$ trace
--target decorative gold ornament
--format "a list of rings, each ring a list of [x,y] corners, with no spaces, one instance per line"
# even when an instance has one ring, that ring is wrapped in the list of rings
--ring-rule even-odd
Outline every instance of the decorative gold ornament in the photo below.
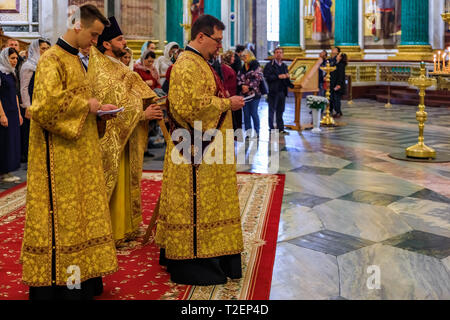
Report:
[[[389,56],[387,60],[394,60],[415,61],[433,61],[434,54],[431,45],[400,45],[396,48],[398,48],[398,52],[396,56]]]
[[[327,110],[326,108],[326,113],[321,122],[321,125],[330,126],[335,124],[335,122],[333,118],[330,114],[330,95],[331,97],[330,88],[330,76],[331,72],[335,71],[337,67],[331,67],[329,61],[328,60],[326,67],[321,67],[320,69],[325,72],[326,72],[326,75],[325,80],[327,84],[326,97],[328,99]]]
[[[311,26],[315,19],[316,18],[312,15],[305,15],[307,16],[303,16],[305,17],[303,18],[307,25],[310,26]]]
[[[450,23],[450,12],[444,12],[446,13],[441,14],[441,16],[444,22],[449,23]]]
[[[294,60],[299,57],[305,57],[305,53],[302,49],[301,47],[287,46],[282,46],[283,51],[285,60],[286,59],[290,59]]]
[[[408,79],[409,85],[419,88],[420,92],[419,94],[420,98],[419,110],[416,114],[416,118],[419,123],[419,133],[418,144],[417,144],[406,149],[406,157],[425,159],[430,158],[436,158],[436,151],[433,149],[425,145],[424,140],[424,133],[425,123],[427,120],[427,114],[425,111],[425,89],[431,86],[436,85],[436,79],[432,78],[428,78],[426,75],[425,63],[423,62],[421,63],[420,76],[418,77]]]

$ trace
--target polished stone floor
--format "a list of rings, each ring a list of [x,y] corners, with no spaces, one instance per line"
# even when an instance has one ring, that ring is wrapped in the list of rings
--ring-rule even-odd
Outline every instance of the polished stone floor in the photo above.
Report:
[[[261,140],[238,144],[237,150],[245,153],[246,163],[238,166],[238,170],[259,173],[275,172],[285,174],[286,180],[271,291],[271,299],[450,299],[450,163],[432,164],[400,161],[389,158],[387,154],[399,151],[417,142],[418,126],[415,117],[416,108],[412,106],[395,106],[387,111],[382,104],[367,100],[357,100],[350,106],[343,102],[344,117],[338,121],[346,125],[335,128],[323,128],[322,134],[314,134],[310,131],[294,132],[275,141],[270,139],[267,122],[267,103],[260,101]],[[428,108],[428,121],[425,130],[425,142],[440,152],[450,152],[450,108]],[[145,158],[145,170],[161,170],[163,165],[163,149],[150,149],[154,156]],[[293,119],[293,99],[289,97],[285,117],[287,123]],[[312,121],[307,109],[302,111],[302,122],[306,124]],[[0,190],[10,188],[12,184],[0,184]],[[25,170],[20,170],[19,176],[25,177]]]

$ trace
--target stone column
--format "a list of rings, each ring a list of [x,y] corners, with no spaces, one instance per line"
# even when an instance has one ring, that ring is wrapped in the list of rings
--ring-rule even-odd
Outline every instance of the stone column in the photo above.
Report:
[[[268,58],[267,41],[267,0],[256,0],[256,22],[255,20],[256,28],[256,37],[255,41],[257,57],[256,58],[260,60]]]
[[[62,36],[67,30],[68,10],[68,0],[54,0],[52,1],[42,1],[42,5],[41,9],[42,15],[42,19],[40,22],[41,36],[45,38],[50,39],[52,44],[55,44],[58,38]]]
[[[339,46],[343,52],[344,52],[348,55],[350,59],[362,59],[362,53],[359,44],[359,0],[340,0],[335,2],[336,7],[335,10],[335,46]]]
[[[394,59],[411,60],[432,60],[432,51],[429,40],[429,0],[408,0],[406,1],[402,1],[401,18],[402,31],[401,42],[399,46],[398,45],[399,52]]]
[[[284,54],[285,58],[294,59],[299,56],[304,56],[304,53],[301,47],[300,40],[300,21],[302,21],[300,15],[300,0],[280,0],[279,9],[280,14],[280,18],[279,39],[280,45],[284,50]]]
[[[166,0],[166,38],[168,42],[174,41],[181,45],[184,43],[183,38],[183,33],[184,31],[182,26],[183,22],[183,0]]]

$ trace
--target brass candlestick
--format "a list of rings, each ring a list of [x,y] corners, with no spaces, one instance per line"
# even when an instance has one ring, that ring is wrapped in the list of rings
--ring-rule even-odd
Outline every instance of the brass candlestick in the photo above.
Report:
[[[450,23],[450,12],[444,12],[446,13],[441,14],[441,16],[444,22],[449,23]]]
[[[306,15],[305,17],[304,15],[304,21],[309,25],[307,26],[311,26],[315,19],[316,18],[312,15]]]
[[[326,113],[321,122],[321,125],[334,125],[335,123],[334,119],[330,115],[330,95],[331,97],[330,88],[330,76],[331,72],[335,71],[337,67],[332,67],[330,66],[330,62],[328,60],[326,67],[321,67],[322,72],[323,71],[327,73],[326,74],[325,80],[327,84],[326,97],[328,99],[327,110],[326,108]]]
[[[425,123],[427,120],[427,114],[425,111],[425,89],[431,86],[436,85],[436,79],[432,78],[428,78],[426,75],[425,63],[422,62],[420,76],[414,78],[410,78],[408,82],[412,86],[418,87],[420,90],[420,99],[419,110],[416,114],[416,118],[419,123],[419,133],[418,144],[417,144],[406,149],[406,155],[407,157],[424,159],[436,157],[436,151],[433,149],[425,145],[424,140],[424,131]]]
[[[373,20],[375,17],[375,13],[371,12],[368,12],[364,14],[364,15],[367,20],[369,25],[371,25]]]

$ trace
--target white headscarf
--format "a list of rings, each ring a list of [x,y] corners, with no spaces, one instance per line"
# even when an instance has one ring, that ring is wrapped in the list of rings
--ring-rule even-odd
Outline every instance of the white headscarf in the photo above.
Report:
[[[27,60],[22,67],[22,69],[29,69],[33,71],[33,72],[36,71],[37,65],[40,58],[40,45],[39,40],[33,40],[30,45],[28,51],[28,58]]]
[[[4,49],[3,49],[0,54],[0,71],[3,73],[8,74],[13,73],[14,76],[15,74],[15,68],[13,68],[9,60],[9,47],[8,47]]]
[[[167,70],[173,63],[171,60],[172,56],[170,56],[170,50],[175,46],[180,47],[177,42],[170,42],[165,46],[164,55],[157,58],[154,64],[155,67],[159,74],[161,74],[165,75]],[[165,80],[165,79],[160,78],[159,82],[160,82],[161,86]]]

